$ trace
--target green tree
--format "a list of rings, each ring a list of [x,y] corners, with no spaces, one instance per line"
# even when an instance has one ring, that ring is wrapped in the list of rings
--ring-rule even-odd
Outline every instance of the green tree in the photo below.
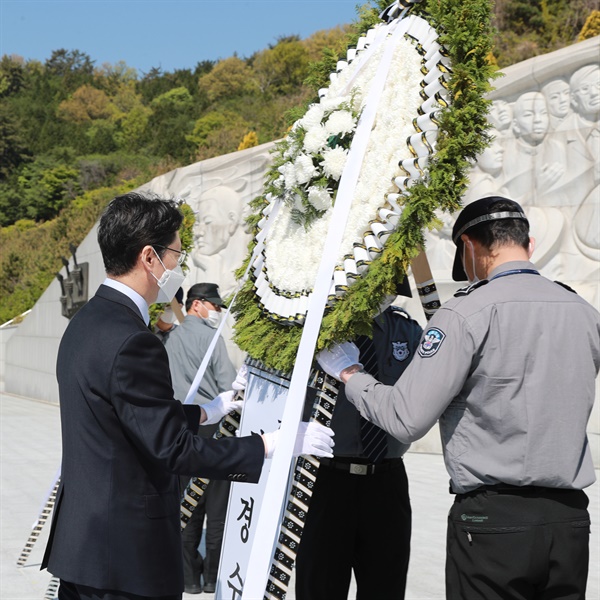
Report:
[[[347,36],[352,26],[347,25],[345,26],[338,26],[331,29],[321,30],[317,31],[302,42],[307,51],[309,64],[321,60],[323,52],[327,47],[336,51],[341,55],[345,54],[347,46]]]
[[[302,85],[308,73],[308,51],[302,42],[293,39],[289,41],[282,41],[272,48],[261,52],[256,56],[253,62],[253,70],[262,93],[289,94]]]
[[[0,181],[6,180],[13,171],[26,161],[28,160],[29,156],[27,145],[22,135],[18,121],[13,114],[8,105],[0,103]]]
[[[187,140],[187,135],[191,133],[194,122],[194,101],[189,91],[185,87],[173,88],[157,97],[151,103],[152,113],[149,117],[145,134],[148,141],[148,148],[153,154],[183,160],[189,159],[191,148]]]
[[[19,195],[26,216],[37,221],[44,221],[55,217],[62,208],[67,205],[68,201],[79,189],[78,183],[79,173],[77,169],[63,164],[58,164],[48,157],[42,157],[24,167],[21,171],[17,179]]]
[[[12,95],[18,93],[23,87],[25,82],[24,61],[22,57],[14,55],[13,56],[3,55],[0,61],[0,98]]]
[[[196,121],[192,133],[186,137],[195,149],[195,156],[197,161],[231,152],[236,150],[240,140],[248,130],[249,124],[237,113],[230,111],[219,112],[211,111]]]
[[[152,114],[152,110],[144,105],[140,102],[124,115],[120,122],[121,126],[120,133],[116,135],[116,140],[119,146],[124,149],[130,151],[137,149],[141,146],[145,130],[146,131],[150,117]]]
[[[92,122],[84,133],[87,140],[87,152],[103,154],[108,154],[117,150],[119,146],[118,141],[119,137],[117,127],[115,123],[107,119],[98,119]]]
[[[249,66],[242,60],[235,56],[219,61],[209,73],[200,77],[198,84],[201,91],[205,93],[210,102],[241,95],[253,93],[258,89],[257,83]]]
[[[58,77],[62,83],[62,86],[67,92],[75,89],[85,83],[93,82],[94,64],[89,55],[78,50],[72,50],[60,49],[52,52],[51,58],[46,61],[45,66],[48,74]]]
[[[135,86],[137,79],[137,71],[127,65],[125,61],[120,61],[115,64],[105,63],[99,68],[95,69],[94,74],[94,86],[105,91],[107,95],[112,97],[118,94],[119,90],[124,86]]]
[[[110,100],[105,92],[90,85],[86,84],[77,89],[70,98],[61,102],[58,107],[57,114],[60,118],[77,123],[83,123],[92,121],[98,119],[106,119],[111,115]]]
[[[183,112],[189,110],[193,105],[193,99],[189,91],[184,87],[179,87],[170,90],[155,98],[151,103],[151,108],[154,110],[155,114],[162,114],[166,115],[173,111],[178,112]]]

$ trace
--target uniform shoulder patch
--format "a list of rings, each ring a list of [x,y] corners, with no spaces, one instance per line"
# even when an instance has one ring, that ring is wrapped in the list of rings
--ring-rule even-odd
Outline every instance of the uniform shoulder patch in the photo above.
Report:
[[[427,329],[423,336],[418,349],[418,353],[421,357],[426,358],[430,357],[436,354],[444,340],[446,335],[440,328],[432,327]]]
[[[461,288],[455,292],[454,297],[459,297],[469,295],[471,292],[488,283],[488,279],[483,279],[463,288]]]

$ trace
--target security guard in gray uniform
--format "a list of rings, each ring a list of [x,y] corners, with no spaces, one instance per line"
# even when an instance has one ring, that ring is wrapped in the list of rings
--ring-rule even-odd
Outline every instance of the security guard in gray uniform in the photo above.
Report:
[[[589,557],[589,527],[588,498],[582,490],[596,480],[585,428],[594,404],[595,382],[600,366],[600,314],[570,289],[542,277],[529,260],[535,246],[524,211],[516,202],[499,197],[487,197],[464,207],[453,228],[453,240],[457,247],[453,271],[454,280],[470,279],[471,284],[442,306],[429,322],[414,360],[394,386],[386,386],[362,371],[355,345],[347,342],[319,354],[318,359],[323,369],[346,384],[346,395],[362,415],[407,444],[420,438],[439,420],[445,462],[450,478],[450,491],[457,495],[448,517],[446,580],[446,594],[449,599],[585,599]]]

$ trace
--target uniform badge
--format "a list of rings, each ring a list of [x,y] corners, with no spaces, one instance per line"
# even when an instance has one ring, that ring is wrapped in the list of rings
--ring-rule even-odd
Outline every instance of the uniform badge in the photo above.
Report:
[[[419,355],[425,358],[430,357],[436,354],[446,336],[446,334],[437,328],[429,328],[424,335],[420,344],[418,351]]]
[[[401,362],[407,359],[409,355],[408,342],[396,342],[392,341],[393,356],[396,360]]]

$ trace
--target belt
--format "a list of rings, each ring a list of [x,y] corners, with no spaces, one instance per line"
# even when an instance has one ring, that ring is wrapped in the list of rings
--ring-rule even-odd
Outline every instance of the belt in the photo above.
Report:
[[[528,486],[518,486],[507,484],[496,484],[494,485],[483,485],[469,492],[461,494],[456,494],[461,496],[476,495],[482,493],[503,494],[522,495],[539,494],[570,493],[582,491],[577,489],[561,488],[554,488],[530,485]]]
[[[383,473],[391,470],[402,464],[403,458],[397,458],[385,459],[378,463],[352,462],[362,460],[359,458],[354,458],[338,457],[333,459],[329,458],[320,458],[320,464],[327,467],[349,473],[355,475],[372,475],[378,473]]]

